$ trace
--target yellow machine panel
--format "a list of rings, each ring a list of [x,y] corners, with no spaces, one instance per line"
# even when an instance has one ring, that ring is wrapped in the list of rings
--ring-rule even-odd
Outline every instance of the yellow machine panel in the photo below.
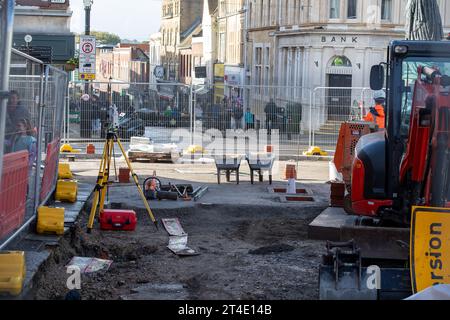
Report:
[[[450,208],[413,207],[412,212],[411,243],[411,273],[413,292],[417,293],[426,289],[434,285],[443,284],[450,284]]]
[[[77,181],[73,180],[58,180],[56,188],[56,194],[55,199],[59,201],[65,202],[69,202],[73,203],[76,202],[77,198],[78,189],[78,185]]]
[[[73,177],[69,164],[61,163],[60,163],[58,167],[58,179],[72,179]]]
[[[0,252],[0,294],[8,294],[14,296],[20,295],[22,291],[24,281],[26,273],[25,252],[6,252]]]
[[[58,235],[64,235],[64,221],[65,209],[61,208],[39,207],[38,212],[37,231],[39,234],[50,233],[55,233]]]

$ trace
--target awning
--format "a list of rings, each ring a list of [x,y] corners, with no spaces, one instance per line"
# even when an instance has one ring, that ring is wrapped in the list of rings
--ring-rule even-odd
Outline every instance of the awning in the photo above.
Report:
[[[169,100],[169,101],[174,99],[174,95],[163,94],[159,94],[159,98],[162,100]]]
[[[200,87],[193,92],[197,95],[203,95],[207,94],[210,90],[204,86],[202,86]]]

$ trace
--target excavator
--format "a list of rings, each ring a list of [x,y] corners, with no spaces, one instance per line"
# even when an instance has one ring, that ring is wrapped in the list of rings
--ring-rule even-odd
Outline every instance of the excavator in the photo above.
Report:
[[[349,181],[347,211],[358,218],[353,225],[341,228],[341,242],[327,242],[327,252],[319,269],[320,299],[362,299],[367,300],[402,299],[438,284],[450,284],[450,41],[404,41],[392,41],[388,48],[387,62],[372,67],[370,81],[372,90],[386,89],[386,129],[362,135],[354,148]]]

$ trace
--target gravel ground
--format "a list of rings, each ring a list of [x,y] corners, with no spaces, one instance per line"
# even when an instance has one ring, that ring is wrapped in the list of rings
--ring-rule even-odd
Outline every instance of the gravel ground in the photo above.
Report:
[[[307,225],[324,208],[309,208],[304,213],[295,208],[272,209],[267,207],[217,206],[198,206],[194,208],[179,210],[156,211],[158,218],[179,217],[184,229],[189,235],[189,246],[198,251],[201,255],[181,258],[167,249],[168,235],[161,227],[158,232],[143,211],[138,211],[139,225],[135,233],[102,232],[95,229],[89,236],[84,230],[86,214],[82,218],[78,227],[65,237],[39,277],[35,299],[63,299],[68,290],[65,286],[67,277],[65,266],[74,255],[110,259],[114,261],[109,271],[82,276],[82,299],[161,299],[172,298],[201,299],[318,299],[318,267],[325,245],[321,242],[307,240]],[[155,285],[166,289],[155,291]],[[169,290],[173,284],[178,290]]]
[[[252,299],[284,299],[307,300],[318,299],[318,267],[325,249],[324,242],[307,240],[307,226],[327,206],[326,201],[328,189],[324,183],[328,174],[328,164],[302,162],[300,166],[303,183],[314,191],[322,200],[315,203],[303,204],[275,203],[268,197],[267,188],[261,185],[250,186],[246,175],[239,189],[232,184],[224,184],[222,188],[227,196],[237,195],[229,201],[223,201],[219,196],[220,189],[215,185],[214,167],[135,164],[139,175],[149,175],[154,169],[165,173],[165,178],[173,179],[180,175],[176,168],[187,170],[183,175],[183,180],[210,185],[211,189],[202,203],[180,203],[180,207],[155,203],[154,212],[157,219],[168,218],[179,218],[184,229],[189,235],[188,245],[201,254],[193,257],[178,257],[167,248],[169,237],[161,223],[158,232],[139,202],[138,195],[119,185],[114,187],[111,193],[117,196],[123,193],[127,208],[135,209],[138,214],[138,226],[135,232],[128,233],[99,231],[97,226],[90,235],[85,231],[88,214],[84,211],[75,227],[67,234],[56,248],[37,278],[33,298],[38,299],[63,299],[67,293],[66,282],[68,276],[65,267],[73,256],[93,257],[114,260],[108,271],[82,276],[81,299],[154,299],[158,300],[169,299]],[[73,163],[72,169],[80,180],[92,182],[96,175],[96,164],[91,161]],[[278,175],[274,180],[275,185],[286,185]],[[255,200],[254,195],[259,192],[261,201]]]

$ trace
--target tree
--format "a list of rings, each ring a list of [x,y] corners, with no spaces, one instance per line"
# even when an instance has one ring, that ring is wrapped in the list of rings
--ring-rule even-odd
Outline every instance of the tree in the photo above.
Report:
[[[441,15],[439,10],[439,6],[436,0],[408,0],[406,11],[406,38],[409,40],[430,40],[441,41],[444,37]]]
[[[91,34],[91,35],[96,37],[96,41],[101,44],[106,44],[115,45],[121,42],[121,38],[118,35],[107,32],[96,31],[92,31]]]

